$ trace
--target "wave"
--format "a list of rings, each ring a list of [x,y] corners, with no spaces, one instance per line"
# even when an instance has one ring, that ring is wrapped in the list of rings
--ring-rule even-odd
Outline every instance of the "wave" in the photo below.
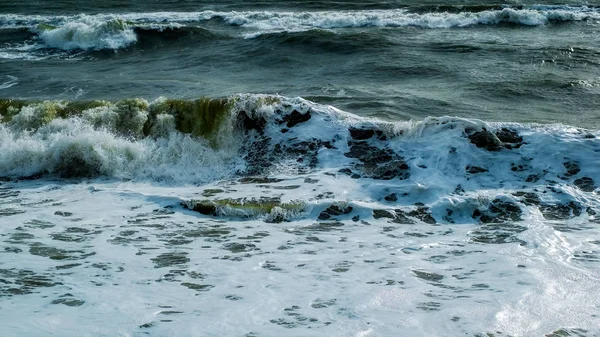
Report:
[[[204,185],[202,197],[181,198],[182,206],[209,216],[262,218],[269,222],[279,222],[306,216],[328,221],[363,217],[388,220],[399,224],[480,222],[494,224],[520,221],[532,216],[559,223],[572,219],[600,214],[599,181],[600,132],[556,124],[546,125],[489,122],[453,117],[428,118],[418,121],[384,121],[360,117],[331,106],[317,104],[304,99],[267,95],[245,94],[219,99],[182,100],[161,98],[151,102],[141,99],[126,99],[119,101],[42,101],[0,100],[0,180],[38,179],[44,177],[73,180],[107,178],[171,185]],[[500,233],[493,243],[515,242]],[[490,239],[484,232],[480,240]]]
[[[47,47],[65,50],[90,50],[119,49],[129,46],[137,41],[137,36],[131,28],[124,22],[118,19],[104,21],[89,17],[84,17],[79,20],[68,22],[61,26],[56,27],[45,24],[39,24],[36,29],[39,36]]]
[[[539,26],[553,23],[595,20],[600,20],[600,8],[584,6],[538,6],[425,6],[383,10],[305,11],[301,12],[269,11],[244,11],[218,12],[220,11],[138,13],[54,16],[5,14],[0,15],[0,29],[4,31],[26,28],[35,33],[46,47],[64,50],[115,50],[125,48],[137,42],[139,30],[161,32],[176,28],[193,29],[211,22],[217,22],[230,28],[229,33],[247,38],[254,38],[265,34],[306,31],[318,29],[332,30],[348,28],[381,27],[414,27],[434,29],[462,28],[483,25],[514,24],[528,26]]]
[[[39,101],[0,100],[1,132],[0,176],[17,177],[51,174],[67,177],[108,176],[135,178],[181,179],[181,168],[190,174],[190,180],[198,179],[200,172],[215,169],[198,163],[218,163],[222,166],[218,171],[241,175],[267,175],[277,172],[301,174],[329,167],[348,175],[379,180],[407,179],[420,172],[420,166],[433,167],[436,174],[459,174],[479,181],[477,173],[490,172],[480,176],[501,177],[500,166],[514,177],[504,183],[521,184],[542,179],[555,180],[571,176],[564,172],[563,162],[574,162],[593,176],[594,152],[600,147],[599,132],[558,125],[545,126],[487,123],[482,121],[448,117],[394,123],[362,118],[329,106],[320,105],[303,99],[264,95],[238,95],[227,98],[187,100],[161,98],[151,102],[141,99],[127,99],[119,101]],[[165,156],[156,159],[150,149]],[[170,173],[157,173],[166,167]],[[74,167],[81,171],[69,171]]]

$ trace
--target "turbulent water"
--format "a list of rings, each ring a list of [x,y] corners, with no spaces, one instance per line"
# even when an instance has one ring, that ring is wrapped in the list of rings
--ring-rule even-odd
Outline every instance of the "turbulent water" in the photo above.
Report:
[[[0,335],[8,336],[600,336],[600,188],[600,95],[600,5],[590,1],[548,0],[543,4],[532,1],[297,1],[105,1],[83,7],[79,1],[8,1],[0,2]]]

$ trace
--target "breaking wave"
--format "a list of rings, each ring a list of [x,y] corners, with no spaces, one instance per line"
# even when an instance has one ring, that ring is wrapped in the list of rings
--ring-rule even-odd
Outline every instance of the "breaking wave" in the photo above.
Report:
[[[428,29],[441,29],[470,27],[482,25],[514,24],[528,26],[539,26],[553,23],[595,20],[600,19],[600,11],[597,7],[575,6],[538,6],[446,6],[439,7],[423,6],[419,7],[381,10],[325,11],[241,11],[221,12],[215,11],[138,13],[55,16],[5,14],[0,15],[0,30],[6,31],[26,28],[33,32],[46,48],[53,48],[63,50],[118,50],[136,43],[140,31],[155,31],[159,33],[171,29],[196,29],[209,22],[219,22],[234,29],[232,34],[248,38],[253,38],[264,34],[303,31],[318,29],[333,30],[347,28],[372,27],[416,27]]]

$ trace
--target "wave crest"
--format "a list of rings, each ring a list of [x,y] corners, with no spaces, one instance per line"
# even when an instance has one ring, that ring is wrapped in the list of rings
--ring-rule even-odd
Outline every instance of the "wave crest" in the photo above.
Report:
[[[114,50],[126,47],[133,44],[137,41],[137,36],[134,31],[127,23],[120,19],[103,20],[89,16],[83,16],[79,20],[68,22],[61,26],[56,27],[46,24],[40,24],[37,28],[40,37],[48,47],[66,50],[95,50],[112,49]]]

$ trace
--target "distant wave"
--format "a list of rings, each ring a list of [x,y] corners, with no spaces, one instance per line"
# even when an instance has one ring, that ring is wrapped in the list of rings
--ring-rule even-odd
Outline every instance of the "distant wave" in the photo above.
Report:
[[[265,34],[285,32],[295,32],[319,29],[332,30],[346,28],[371,27],[415,27],[427,29],[442,29],[471,27],[481,25],[513,24],[527,26],[537,26],[555,23],[594,20],[600,20],[600,9],[596,7],[578,6],[423,6],[385,10],[327,11],[243,11],[220,12],[216,11],[136,13],[59,16],[0,14],[0,30],[27,28],[36,34],[46,47],[64,50],[115,50],[125,48],[136,43],[138,36],[135,29],[153,30],[159,32],[169,28],[196,27],[213,19],[233,29],[232,34],[247,38],[252,38]]]

